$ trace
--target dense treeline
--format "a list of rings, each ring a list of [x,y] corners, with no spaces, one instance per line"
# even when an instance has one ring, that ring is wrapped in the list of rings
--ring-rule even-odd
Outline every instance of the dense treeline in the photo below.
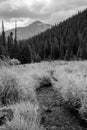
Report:
[[[83,59],[87,59],[87,9],[82,12],[78,12],[78,14],[73,16],[70,18],[64,21],[59,24],[54,26],[50,29],[27,40],[18,41],[18,43],[14,41],[13,40],[12,34],[10,34],[10,38],[8,35],[7,44],[7,49],[8,53],[12,59],[13,57],[18,59],[23,63],[27,63],[34,62],[42,60],[49,60],[49,59],[53,60],[60,59],[71,60],[80,58]],[[0,51],[1,53],[1,49]]]

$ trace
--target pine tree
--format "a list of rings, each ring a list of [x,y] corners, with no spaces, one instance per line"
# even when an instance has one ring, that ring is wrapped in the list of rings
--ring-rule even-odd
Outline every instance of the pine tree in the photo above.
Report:
[[[8,47],[8,52],[10,57],[13,57],[13,33],[11,31],[9,36],[8,34],[8,39],[7,43]]]
[[[15,21],[15,36],[14,43],[17,44],[17,21]]]
[[[7,52],[6,41],[5,35],[4,24],[3,19],[2,21],[2,40],[1,51],[1,55],[5,56],[6,57],[7,56]]]
[[[4,23],[2,19],[2,43],[4,47],[6,47],[6,43],[5,34],[4,27]]]
[[[82,43],[83,37],[81,33],[78,33],[79,41],[79,45],[77,53],[77,57],[80,57],[81,59],[82,53]]]
[[[17,58],[18,49],[17,40],[17,21],[15,21],[15,34],[14,43],[13,47],[14,45],[13,50],[13,57],[16,58]]]
[[[64,57],[64,43],[63,38],[61,38],[60,45],[60,58],[63,59]]]

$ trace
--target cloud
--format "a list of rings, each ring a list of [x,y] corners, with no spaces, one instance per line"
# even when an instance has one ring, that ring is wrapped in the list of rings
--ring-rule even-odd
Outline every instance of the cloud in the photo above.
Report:
[[[73,15],[78,13],[78,10],[80,10],[80,11],[85,9],[87,7],[80,7],[82,8],[77,8],[73,10],[73,9],[68,10],[64,11],[66,10],[61,10],[54,13],[48,18],[50,19],[46,19],[45,22],[47,23],[51,22],[49,23],[52,24],[56,23],[57,24],[61,21],[65,20]],[[55,21],[55,22],[54,23],[54,21]]]
[[[6,2],[8,0],[0,0],[0,4],[2,2]]]
[[[67,18],[73,14],[77,12],[77,10],[81,10],[85,8],[86,8],[87,4],[87,0],[0,0],[0,19],[4,19],[6,21],[8,18],[11,22],[12,19],[20,19],[20,20],[22,24],[25,22],[21,21],[21,19],[25,19],[26,22],[28,18],[28,21],[32,21],[36,19],[44,21],[47,21],[49,23],[53,23],[53,24],[58,22],[62,20]]]
[[[13,17],[17,18],[21,17],[25,18],[28,17],[30,18],[47,17],[48,13],[46,13],[42,10],[45,9],[48,5],[49,7],[50,0],[44,0],[44,2],[39,0],[16,0],[16,3],[15,0],[5,0],[2,2],[0,1],[1,2],[0,5],[0,18],[15,18]]]
[[[59,0],[61,1],[57,0],[3,0],[3,1],[1,0],[0,3],[1,1],[0,6],[0,17],[7,18],[18,17],[16,18],[23,17],[35,18],[38,17],[36,18],[41,17],[39,18],[43,17],[47,17],[56,12],[64,10],[65,11],[70,10],[74,9],[73,10],[79,7],[79,8],[83,6],[87,5],[87,0]]]

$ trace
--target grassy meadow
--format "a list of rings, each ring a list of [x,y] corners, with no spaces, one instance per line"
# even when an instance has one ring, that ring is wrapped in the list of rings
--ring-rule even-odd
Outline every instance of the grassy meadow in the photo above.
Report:
[[[51,62],[43,62],[39,63],[22,65],[14,66],[1,66],[0,69],[0,123],[0,130],[78,130],[87,130],[87,61],[69,61],[71,62],[63,61],[53,61]]]

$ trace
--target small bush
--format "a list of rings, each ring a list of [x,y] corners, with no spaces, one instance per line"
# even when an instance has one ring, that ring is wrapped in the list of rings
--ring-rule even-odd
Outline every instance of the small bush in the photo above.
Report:
[[[4,105],[5,105],[18,102],[19,98],[18,85],[15,79],[14,78],[12,79],[4,79],[7,81],[3,81],[3,85],[2,83],[3,87],[0,92],[0,96],[1,104]]]
[[[41,62],[41,57],[37,54],[35,58],[35,62]]]
[[[20,61],[17,59],[13,59],[9,60],[8,64],[13,66],[16,65],[20,65]]]
[[[37,91],[41,89],[39,88],[45,88],[52,87],[52,82],[50,76],[44,76],[40,78],[39,76],[37,80],[38,82],[38,86],[36,86],[36,89]]]
[[[70,87],[68,88],[67,89],[65,93],[65,97],[64,95],[65,99],[64,99],[66,103],[68,108],[72,110],[77,110],[79,113],[80,108],[81,110],[82,104],[82,98],[80,93],[78,89],[72,90],[74,89]]]
[[[67,104],[67,107],[70,109],[74,110],[78,110],[79,111],[82,105],[80,97],[77,97],[79,96],[75,94],[75,95],[71,92],[73,91],[68,90],[67,95],[67,102],[66,100]]]
[[[15,103],[20,101],[22,91],[21,90],[19,85],[18,80],[15,73],[12,72],[6,68],[3,68],[1,72],[0,73],[1,73],[0,76],[0,99],[1,105],[6,105]]]
[[[10,65],[11,66],[20,65],[20,61],[17,59],[13,59],[15,58],[11,59],[8,57],[3,57],[5,58],[1,58],[0,61],[0,65],[1,67],[5,66],[9,66]]]
[[[7,66],[8,66],[8,63],[7,62],[0,59],[0,67]]]

